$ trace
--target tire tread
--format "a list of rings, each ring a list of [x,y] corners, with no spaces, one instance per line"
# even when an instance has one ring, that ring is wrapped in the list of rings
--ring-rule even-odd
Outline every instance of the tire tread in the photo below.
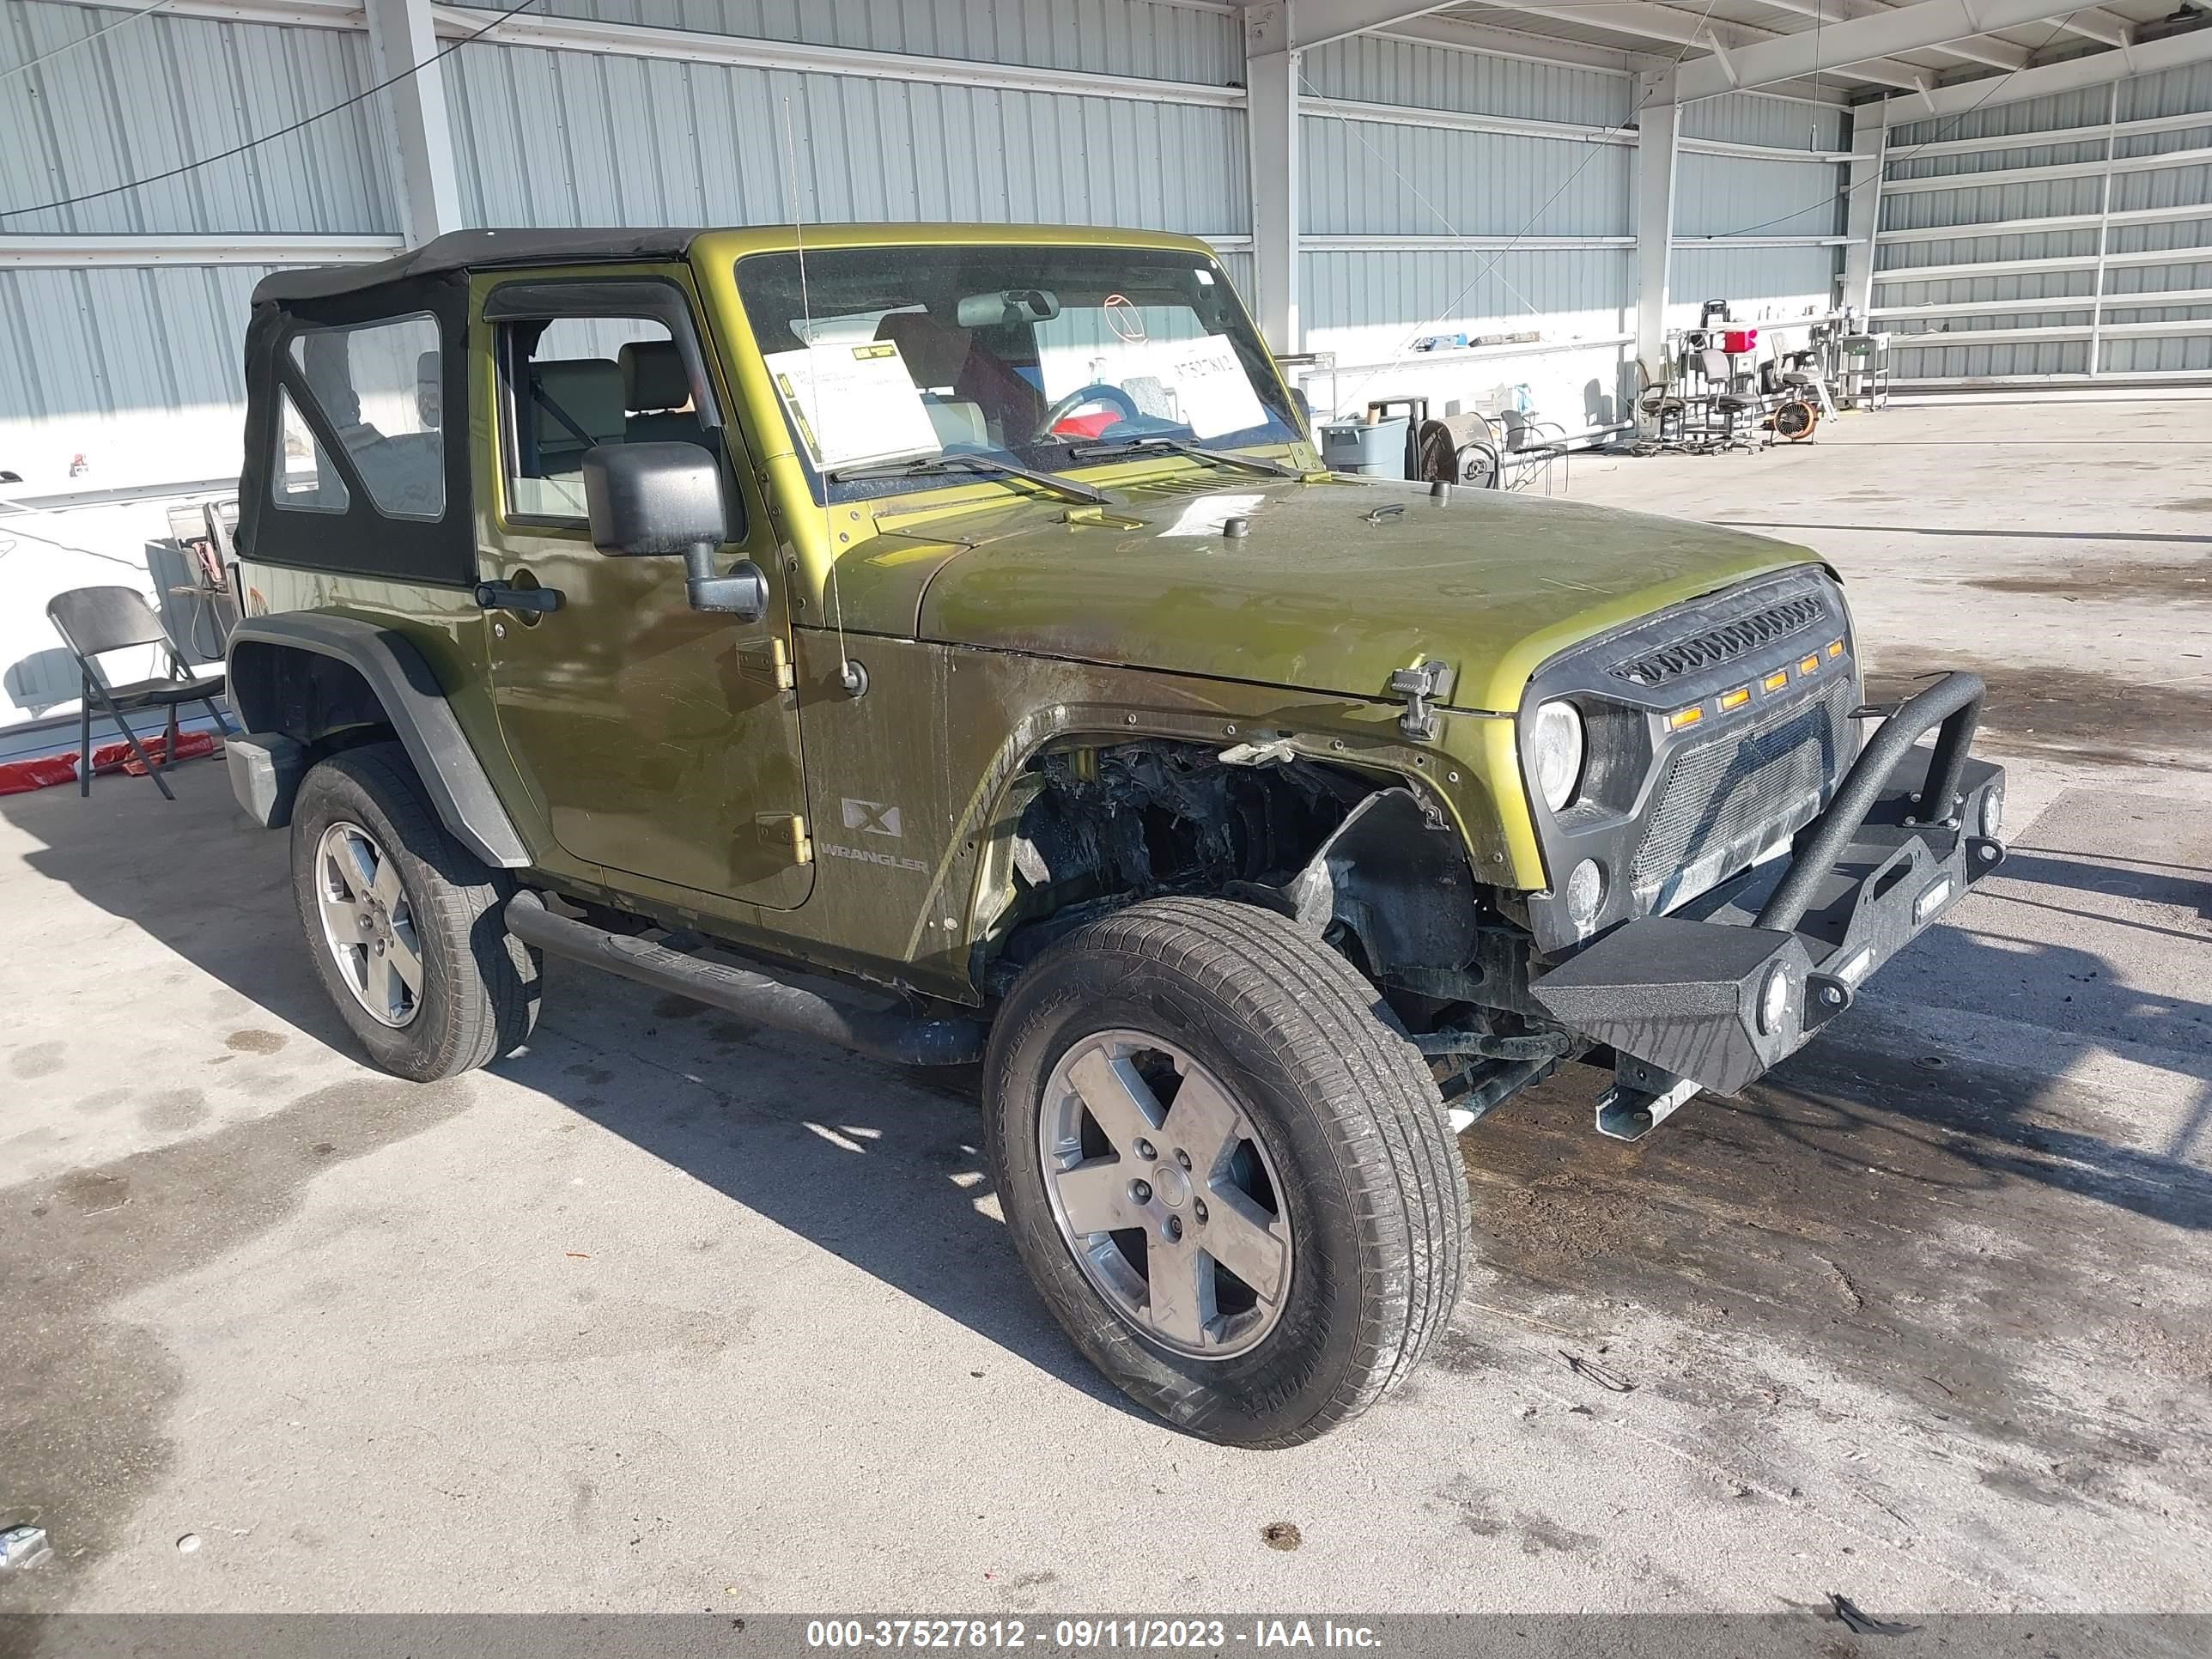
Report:
[[[1177,1423],[1243,1444],[1273,1449],[1301,1443],[1358,1414],[1401,1382],[1449,1319],[1462,1281],[1468,1235],[1468,1191],[1444,1106],[1424,1060],[1379,1011],[1380,994],[1346,958],[1278,913],[1219,898],[1171,897],[1144,901],[1095,922],[1059,944],[1032,970],[1070,951],[1145,958],[1196,981],[1238,1013],[1245,1035],[1271,1046],[1285,1074],[1304,1079],[1304,1092],[1327,1121],[1352,1201],[1362,1273],[1361,1320],[1351,1356],[1326,1398],[1301,1422],[1261,1438],[1218,1433],[1222,1405],[1209,1410],[1194,1383],[1131,1391]]]

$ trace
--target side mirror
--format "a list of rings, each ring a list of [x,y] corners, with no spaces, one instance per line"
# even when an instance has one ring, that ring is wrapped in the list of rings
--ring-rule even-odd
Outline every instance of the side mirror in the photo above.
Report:
[[[722,493],[720,468],[713,455],[696,444],[676,441],[595,445],[583,457],[582,472],[591,534],[595,546],[607,556],[684,556],[690,602],[696,610],[733,614],[746,621],[758,620],[767,611],[766,577],[754,562],[744,560],[726,576],[714,573],[714,554],[732,534]]]

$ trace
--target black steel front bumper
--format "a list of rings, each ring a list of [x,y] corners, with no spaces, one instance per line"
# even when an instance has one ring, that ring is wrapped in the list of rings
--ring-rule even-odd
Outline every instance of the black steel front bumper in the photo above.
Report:
[[[1796,835],[1790,858],[1749,871],[1672,913],[1624,922],[1530,986],[1535,1000],[1573,1032],[1615,1051],[1620,1084],[1600,1109],[1600,1128],[1632,1139],[1701,1087],[1725,1094],[1743,1087],[1796,1049],[1850,1002],[1857,987],[2003,860],[1999,830],[2005,781],[2002,769],[1968,757],[1985,688],[1976,675],[1954,672],[1904,703],[1869,741],[1823,813]]]

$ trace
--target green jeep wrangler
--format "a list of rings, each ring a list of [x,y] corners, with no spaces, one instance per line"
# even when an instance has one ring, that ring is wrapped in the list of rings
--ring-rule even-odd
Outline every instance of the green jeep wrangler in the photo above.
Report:
[[[1802,549],[1698,525],[1442,485],[1371,483],[1322,471],[1303,412],[1206,246],[1172,235],[1058,228],[873,225],[770,230],[462,232],[379,265],[274,274],[254,295],[231,688],[248,734],[228,750],[239,800],[264,826],[289,824],[295,897],[316,972],[375,1061],[416,1080],[481,1067],[528,1040],[547,951],[899,1065],[981,1065],[989,1169],[1015,1249],[1073,1340],[1123,1390],[1178,1425],[1237,1445],[1290,1445],[1355,1415],[1404,1376],[1453,1312],[1469,1232],[1458,1131],[1567,1060],[1613,1068],[1596,1127],[1632,1139],[1703,1090],[1735,1091],[1806,1042],[1883,963],[1999,862],[2003,773],[1968,756],[1983,687],[1954,673],[1892,711],[1863,709],[1857,649],[1836,575]]]

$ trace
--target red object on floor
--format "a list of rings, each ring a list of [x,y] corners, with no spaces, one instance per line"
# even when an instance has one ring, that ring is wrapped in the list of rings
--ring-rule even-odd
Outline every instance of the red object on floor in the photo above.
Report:
[[[0,795],[19,793],[76,781],[78,753],[70,752],[0,765]],[[126,743],[118,742],[94,749],[93,758],[94,775],[121,770],[132,776],[145,776],[147,769],[137,763]],[[181,733],[175,759],[180,761],[212,755],[218,750],[217,738],[210,732]],[[141,739],[147,754],[167,763],[165,734]]]
[[[173,758],[166,754],[166,735],[140,740],[148,755],[166,764],[173,758],[178,762],[216,754],[218,744],[213,734],[205,732],[181,732]],[[146,769],[135,759],[127,744],[119,742],[95,749],[94,755],[94,775],[118,769],[131,776],[146,776]]]
[[[76,775],[76,754],[72,753],[0,764],[0,795],[26,793],[53,785],[73,781]]]
[[[1116,410],[1105,410],[1093,415],[1068,416],[1057,422],[1052,429],[1054,435],[1097,439],[1109,428],[1126,418]]]

